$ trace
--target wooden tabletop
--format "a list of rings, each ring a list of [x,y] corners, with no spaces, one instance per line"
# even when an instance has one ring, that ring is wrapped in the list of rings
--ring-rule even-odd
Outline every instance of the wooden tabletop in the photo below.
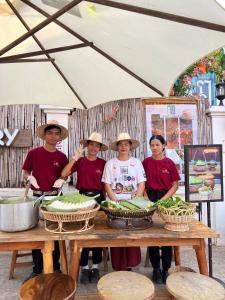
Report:
[[[0,243],[18,242],[39,241],[64,240],[94,240],[98,239],[105,240],[113,240],[111,239],[124,240],[128,239],[137,240],[143,240],[152,238],[163,239],[191,239],[208,238],[219,237],[218,233],[212,229],[197,221],[197,220],[190,224],[190,230],[186,232],[175,232],[164,229],[164,222],[155,214],[153,219],[154,223],[153,226],[147,229],[139,230],[132,231],[115,229],[108,227],[107,222],[106,215],[102,212],[98,212],[97,216],[95,219],[95,227],[92,229],[83,233],[75,234],[55,234],[48,232],[44,229],[43,221],[40,221],[37,227],[33,229],[27,231],[11,233],[3,232],[0,231]]]

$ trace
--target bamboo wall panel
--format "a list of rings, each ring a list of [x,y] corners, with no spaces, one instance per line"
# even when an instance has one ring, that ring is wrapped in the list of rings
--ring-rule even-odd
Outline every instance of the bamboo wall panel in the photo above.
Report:
[[[145,107],[143,103],[140,99],[127,99],[129,100],[116,101],[97,106],[87,110],[82,110],[76,109],[69,117],[69,157],[72,157],[75,151],[79,146],[79,141],[82,139],[87,139],[91,132],[96,131],[102,134],[104,143],[108,145],[115,140],[120,132],[128,132],[131,136],[131,137],[140,141],[140,147],[135,150],[133,154],[137,158],[144,159],[146,152],[146,126]],[[115,156],[117,154],[113,151],[109,150],[101,153],[101,157],[107,160]],[[112,115],[113,108],[118,107],[119,108],[115,118],[108,122],[105,121]]]
[[[0,106],[0,129],[6,128],[11,129],[31,129],[33,138],[33,144],[32,148],[42,145],[42,141],[36,135],[36,128],[41,125],[45,123],[45,115],[40,109],[38,105],[11,105],[7,106]],[[0,188],[4,187],[22,187],[22,166],[28,152],[31,148],[2,147],[1,147],[0,148]]]

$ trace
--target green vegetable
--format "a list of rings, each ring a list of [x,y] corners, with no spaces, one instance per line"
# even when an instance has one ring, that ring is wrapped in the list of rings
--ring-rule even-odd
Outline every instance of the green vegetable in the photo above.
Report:
[[[133,204],[127,201],[121,201],[120,204],[122,206],[129,209],[130,210],[136,210],[140,209],[140,208]]]
[[[202,183],[203,179],[198,177],[199,176],[190,176],[189,179],[189,184],[192,185],[198,185]]]
[[[163,200],[159,200],[154,204],[157,206],[161,206],[165,208],[178,208],[187,209],[192,208],[192,204],[187,202],[184,202],[181,198],[177,196],[173,196],[173,197]]]
[[[198,161],[194,164],[197,166],[205,166],[206,164],[206,162],[202,160],[196,160]]]
[[[63,203],[67,203],[76,204],[83,203],[92,199],[94,199],[94,197],[85,196],[85,195],[77,193],[73,193],[75,194],[66,194],[62,196],[58,196],[51,200],[46,200],[42,202],[42,207],[45,207],[49,205],[58,200],[58,201],[62,201]]]
[[[134,205],[140,209],[148,209],[152,207],[153,207],[153,205],[154,203],[149,200],[148,200],[143,197],[135,197],[129,200],[125,200],[128,202]]]

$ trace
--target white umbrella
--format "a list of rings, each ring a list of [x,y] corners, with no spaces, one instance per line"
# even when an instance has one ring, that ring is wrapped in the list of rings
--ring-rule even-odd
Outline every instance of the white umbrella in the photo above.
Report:
[[[149,97],[168,96],[175,80],[185,69],[195,61],[214,50],[225,45],[225,10],[214,0],[177,0],[125,0],[115,1],[105,0],[81,1],[57,0],[14,0],[16,9],[12,14],[5,13],[5,7],[0,10],[0,105],[11,104],[45,104],[83,108],[87,108],[113,100],[138,97]],[[52,49],[47,56],[40,52],[38,57],[33,55],[35,51],[42,51]],[[2,0],[4,6],[10,4],[8,0]],[[28,52],[32,52],[32,56],[27,57]],[[35,39],[31,37],[31,33],[35,34]],[[22,59],[31,61],[21,62]],[[70,8],[68,12],[62,13]],[[24,54],[24,56],[14,56]]]

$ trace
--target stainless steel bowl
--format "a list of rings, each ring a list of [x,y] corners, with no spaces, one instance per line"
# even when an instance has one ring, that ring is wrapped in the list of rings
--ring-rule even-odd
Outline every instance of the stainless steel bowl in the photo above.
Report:
[[[3,231],[9,232],[24,231],[30,229],[34,227],[38,224],[39,218],[39,206],[34,207],[34,203],[35,197],[29,197],[25,200],[21,197],[13,197],[1,200],[0,201],[0,230]]]

